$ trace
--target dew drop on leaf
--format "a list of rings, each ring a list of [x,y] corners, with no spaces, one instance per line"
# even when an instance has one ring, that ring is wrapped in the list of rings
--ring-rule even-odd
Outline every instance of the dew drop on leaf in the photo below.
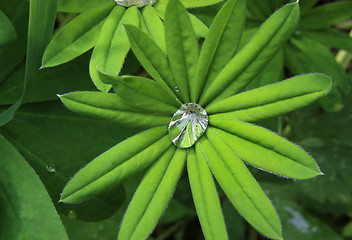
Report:
[[[53,164],[48,165],[46,167],[47,171],[51,173],[55,173],[56,172],[55,165]]]
[[[174,87],[175,92],[179,92],[179,91],[178,87]]]
[[[176,112],[173,116],[169,124],[168,130],[171,141],[179,148],[188,148],[192,146],[202,135],[205,131],[208,125],[208,116],[206,112],[199,104],[193,103],[186,103],[181,106]]]
[[[134,5],[138,7],[142,7],[148,5],[152,5],[158,0],[115,0],[115,2],[119,5],[126,7],[129,7]]]
[[[76,219],[77,217],[77,216],[75,212],[76,211],[70,210],[68,212],[68,217],[71,219]]]

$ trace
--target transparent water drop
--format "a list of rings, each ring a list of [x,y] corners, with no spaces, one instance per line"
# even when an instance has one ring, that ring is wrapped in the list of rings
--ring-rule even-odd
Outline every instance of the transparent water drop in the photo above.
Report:
[[[152,5],[158,0],[115,0],[115,2],[119,5],[126,7],[129,7],[134,5],[138,7],[142,7],[148,5]]]
[[[72,210],[69,210],[68,213],[68,217],[71,219],[76,219],[77,217],[76,212]]]
[[[181,106],[176,112],[173,116],[170,122],[168,127],[169,135],[171,140],[177,147],[182,148],[188,148],[192,146],[202,135],[205,132],[208,125],[208,116],[206,112],[199,104],[193,103],[186,103]]]
[[[179,88],[176,86],[175,88],[174,86],[174,91],[177,92],[179,92]]]
[[[56,172],[55,165],[53,164],[48,165],[46,167],[47,171],[51,173],[55,173]]]

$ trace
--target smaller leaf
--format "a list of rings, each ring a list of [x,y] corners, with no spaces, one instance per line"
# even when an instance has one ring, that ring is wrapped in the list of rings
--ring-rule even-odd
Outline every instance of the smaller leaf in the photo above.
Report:
[[[160,156],[171,144],[168,136],[166,136],[167,130],[166,126],[161,126],[147,130],[128,139],[122,142],[100,155],[77,173],[66,186],[62,192],[60,201],[68,203],[78,203],[89,199],[103,192],[112,188],[120,183],[124,179],[144,169],[157,160]]]
[[[106,17],[111,10],[113,6],[112,4],[105,4],[83,13],[78,16],[67,24],[61,29],[58,32],[53,38],[45,50],[42,63],[42,67],[52,67],[69,61],[77,57],[92,48],[95,44],[104,21]]]
[[[158,222],[173,194],[185,163],[187,151],[182,149],[178,149],[172,146],[160,157],[147,172],[135,193],[122,222],[118,238],[122,240],[126,239],[133,240],[147,239],[150,234],[153,230]]]
[[[160,112],[165,113],[172,114],[180,107],[180,103],[167,92],[156,82],[147,78],[130,76],[116,77],[111,76],[98,70],[99,76],[103,83],[110,84],[114,87],[115,93],[130,104],[145,110],[149,112]]]
[[[245,92],[240,93],[216,103],[210,105],[206,108],[207,114],[213,114],[210,119],[234,119],[248,122],[252,122],[284,114],[308,105],[311,103],[324,96],[330,91],[332,83],[330,78],[328,76],[321,74],[304,74],[273,84],[258,88]]]
[[[313,158],[300,147],[271,131],[255,125],[235,120],[213,120],[210,124],[215,127],[214,129],[241,158],[241,159],[258,168],[277,174],[291,178],[300,179],[308,179],[322,174]]]
[[[344,20],[346,20],[352,17],[352,2],[348,1],[342,1],[338,2],[335,2],[327,4],[323,4],[323,5],[307,11],[303,14],[299,24],[299,27],[303,29],[318,29],[333,25],[338,23]]]
[[[204,156],[203,152],[197,151],[196,153],[192,147],[189,150],[187,162],[187,170],[193,198],[199,220],[201,224],[202,230],[206,240],[219,240],[228,239],[226,228],[217,191],[214,181],[213,177],[209,168],[207,160]]]
[[[169,124],[170,119],[170,115],[147,113],[141,109],[130,105],[115,94],[111,93],[91,92],[75,92],[59,96],[64,105],[71,110],[77,113],[83,114],[97,118],[107,119],[121,124],[145,127],[165,125]]]
[[[0,10],[0,48],[9,43],[13,41],[17,38],[17,34],[15,29],[11,22],[4,13]]]
[[[279,218],[272,204],[259,185],[249,171],[246,166],[232,149],[215,133],[210,129],[208,129],[206,137],[201,138],[199,142],[200,144],[196,146],[196,150],[204,153],[205,156],[209,163],[211,170],[219,184],[224,191],[226,195],[238,211],[250,224],[267,237],[274,239],[282,239],[282,231]]]
[[[196,64],[197,64],[199,55],[198,44],[194,31],[189,18],[187,12],[181,3],[177,0],[170,0],[166,9],[165,26],[165,33],[166,45],[170,66],[177,86],[185,102],[190,102],[190,88],[192,87],[191,82],[195,77],[196,71]]]

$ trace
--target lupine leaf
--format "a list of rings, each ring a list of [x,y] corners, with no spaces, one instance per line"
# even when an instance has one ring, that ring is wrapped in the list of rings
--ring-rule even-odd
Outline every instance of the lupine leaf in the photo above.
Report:
[[[306,13],[305,12],[310,10],[319,0],[300,0],[299,3],[302,13]]]
[[[222,8],[219,13],[215,18],[209,30],[208,35],[203,44],[199,59],[196,78],[191,82],[192,86],[191,91],[191,98],[192,102],[197,102],[202,91],[204,84],[210,85],[210,84],[222,69],[235,54],[237,52],[237,48],[240,41],[246,15],[246,0],[229,0]]]
[[[109,3],[113,2],[109,0],[58,0],[58,11],[67,12],[73,12],[75,13],[84,12],[91,9],[95,8],[103,4],[111,2]]]
[[[193,199],[197,212],[198,217],[202,227],[203,234],[207,240],[224,240],[228,239],[226,228],[217,191],[214,181],[213,177],[209,168],[207,160],[204,156],[203,152],[199,151],[195,152],[193,148],[190,148],[187,159],[187,170],[190,184],[192,192]]]
[[[315,8],[303,14],[299,24],[300,28],[305,29],[317,29],[327,27],[348,19],[352,17],[352,2],[348,1],[339,1],[341,2],[336,2],[328,4],[323,5]]]
[[[105,92],[109,91],[111,86],[103,84],[99,78],[97,68],[112,75],[118,75],[121,69],[130,46],[127,36],[122,26],[123,23],[128,23],[139,26],[139,19],[137,7],[131,7],[126,9],[121,6],[116,6],[114,8],[106,19],[104,23],[93,51],[89,66],[89,71],[92,79],[97,88]]]
[[[224,0],[180,0],[181,3],[187,8],[201,7],[210,5],[218,3]]]
[[[118,238],[122,240],[126,239],[133,240],[147,239],[151,232],[152,232],[168,204],[175,189],[185,163],[187,151],[183,149],[176,149],[176,147],[172,146],[153,165],[148,171],[137,189],[123,219]]]
[[[208,106],[206,110],[208,114],[215,114],[210,116],[210,119],[234,119],[248,122],[252,122],[281,115],[308,105],[311,103],[324,96],[330,91],[332,83],[330,78],[328,76],[321,74],[304,74],[273,84],[240,93],[216,103]]]
[[[327,46],[339,49],[343,49],[347,51],[352,52],[352,37],[351,37],[347,34],[333,28],[327,28],[325,29],[320,29],[316,31],[312,30],[307,31],[303,30],[302,31],[303,35],[313,39],[318,42]]]
[[[78,16],[67,24],[61,29],[58,32],[53,38],[44,52],[42,67],[52,67],[69,61],[77,57],[92,48],[95,44],[104,21],[106,17],[113,7],[113,3],[103,5],[99,4],[99,6],[89,11],[83,13]]]
[[[127,33],[134,53],[147,72],[152,76],[155,81],[156,81],[172,95],[176,98],[176,94],[179,98],[181,96],[178,92],[174,93],[171,89],[175,89],[176,85],[171,72],[168,61],[166,57],[161,50],[150,37],[140,30],[134,26],[126,25],[125,28]]]
[[[14,27],[11,22],[4,13],[0,10],[0,47],[2,47],[7,44],[15,40],[17,37],[16,31]]]
[[[114,77],[110,76],[105,73],[99,72],[99,76],[103,83],[110,84],[113,86],[115,93],[131,105],[135,106],[148,112],[157,112],[168,113],[172,115],[180,107],[180,103],[161,87],[159,84],[152,80],[146,78],[140,77],[127,76],[119,77]]]
[[[299,8],[297,2],[285,6],[278,10],[263,24],[249,41],[223,69],[209,87],[210,88],[204,90],[199,103],[205,107],[210,101],[218,101],[241,91],[260,73],[275,55],[280,48],[290,36],[294,30],[299,18]]]
[[[0,167],[1,168],[0,181],[1,222],[0,229],[0,239],[34,239],[43,240],[47,239],[60,240],[68,240],[67,235],[58,215],[46,190],[39,178],[34,171],[28,164],[15,147],[8,142],[1,134],[0,137],[0,152],[1,156]]]
[[[74,92],[59,96],[64,105],[71,110],[77,113],[83,114],[97,118],[101,118],[119,123],[119,124],[132,125],[138,127],[149,127],[169,124],[170,120],[170,115],[160,114],[146,113],[142,110],[134,106],[130,105],[115,94],[111,93],[91,92]]]
[[[61,195],[61,199],[60,201],[68,203],[77,203],[91,198],[103,192],[112,188],[120,183],[124,179],[146,168],[161,156],[162,153],[170,146],[171,142],[167,135],[167,129],[165,126],[161,126],[147,130],[124,141],[105,152],[96,158],[76,174],[65,187]]]
[[[282,239],[282,231],[279,218],[272,204],[259,185],[249,171],[246,166],[233,150],[215,133],[210,128],[206,133],[206,137],[201,138],[199,141],[200,144],[196,146],[197,151],[203,151],[208,161],[215,178],[229,199],[238,211],[253,227],[266,236],[273,239]]]
[[[229,145],[241,158],[243,160],[254,166],[267,171],[291,178],[300,179],[307,179],[322,174],[319,169],[316,163],[310,155],[301,148],[271,131],[252,124],[234,120],[214,120],[209,123],[217,128],[214,130],[223,137],[223,138]]]
[[[186,102],[190,102],[190,88],[193,86],[189,84],[195,77],[197,64],[199,55],[198,44],[195,34],[186,10],[178,0],[170,0],[166,10],[165,25],[165,30],[166,46],[170,65],[175,81],[180,92]]]
[[[166,47],[164,29],[164,25],[163,23],[157,14],[155,9],[147,5],[142,10],[143,19],[144,19],[147,29],[150,34],[151,37],[163,52],[166,56]]]

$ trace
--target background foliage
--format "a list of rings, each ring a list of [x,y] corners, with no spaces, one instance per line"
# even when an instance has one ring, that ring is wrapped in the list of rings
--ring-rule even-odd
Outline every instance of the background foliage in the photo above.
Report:
[[[143,174],[131,178],[109,193],[79,205],[66,205],[58,203],[59,195],[70,177],[90,160],[122,140],[140,131],[119,126],[107,121],[87,118],[70,112],[58,101],[57,94],[80,90],[96,90],[89,76],[89,64],[90,52],[58,67],[39,70],[44,50],[52,36],[52,28],[55,33],[78,14],[56,12],[56,0],[30,0],[31,6],[27,0],[0,1],[0,123],[4,124],[0,129],[0,239],[46,239],[50,238],[78,240],[115,239],[124,212]],[[345,8],[344,18],[313,29],[305,26],[317,26],[311,18],[329,19],[325,13],[313,10],[332,3],[340,4],[347,1],[302,1],[303,20],[293,37],[250,88],[265,84],[307,71],[332,71],[330,75],[338,74],[344,78],[337,85],[336,95],[322,102],[282,117],[268,120],[261,123],[304,147],[316,159],[325,175],[310,180],[296,181],[279,178],[252,168],[251,170],[273,202],[281,218],[285,239],[325,239],[329,240],[352,239],[352,187],[350,178],[352,170],[352,99],[348,90],[352,80],[352,69],[348,54],[339,49],[352,50],[352,40],[346,38],[352,27],[351,10]],[[173,199],[150,239],[202,239],[202,233],[197,219],[187,178],[184,174],[179,183]],[[221,201],[230,239],[263,239],[237,213],[224,195],[220,191]],[[270,11],[255,0],[249,0],[248,6],[252,13],[248,15],[249,22],[245,34],[250,37],[255,27],[285,2],[271,0]],[[189,10],[209,26],[221,4]],[[145,77],[145,72],[138,64],[133,54],[129,52],[122,73],[136,73]],[[335,37],[337,31],[345,36],[328,40],[332,31]],[[314,47],[310,48],[298,40],[313,42]],[[292,51],[292,44],[301,47],[301,51]],[[318,36],[327,41],[321,43]],[[35,28],[36,24],[40,24],[41,28]],[[333,63],[326,67],[327,62]]]

